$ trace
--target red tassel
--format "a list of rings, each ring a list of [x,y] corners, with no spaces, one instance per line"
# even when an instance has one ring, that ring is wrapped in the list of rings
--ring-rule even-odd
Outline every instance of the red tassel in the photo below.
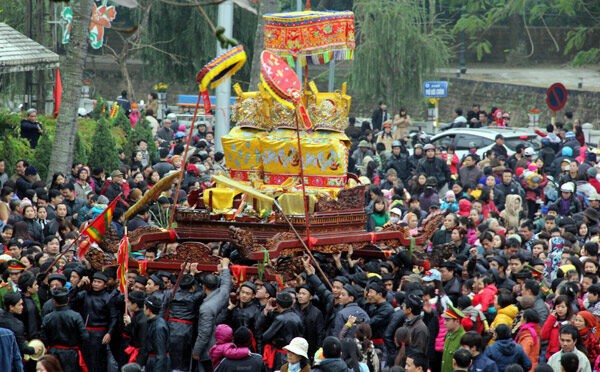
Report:
[[[282,275],[276,275],[275,279],[278,284],[280,290],[283,290],[285,288],[285,284],[284,284]]]
[[[423,265],[424,269],[424,271],[429,271],[431,268],[429,260],[425,260]]]
[[[208,91],[203,91],[202,93],[201,91],[202,100],[203,98],[204,110],[205,114],[209,114],[211,110],[211,105],[209,93]]]

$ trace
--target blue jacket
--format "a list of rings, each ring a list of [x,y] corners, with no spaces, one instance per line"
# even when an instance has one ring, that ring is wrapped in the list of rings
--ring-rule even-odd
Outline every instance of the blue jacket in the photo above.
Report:
[[[370,318],[366,311],[359,307],[356,303],[352,302],[345,305],[337,314],[335,318],[333,330],[332,335],[337,337],[340,331],[344,325],[347,321],[350,315],[354,315],[357,319],[357,323],[361,322],[366,323],[370,323]],[[349,331],[349,337],[353,337],[354,333],[355,327]]]
[[[531,369],[532,364],[529,358],[525,353],[522,347],[511,339],[506,339],[504,340],[499,340],[492,344],[485,350],[484,355],[491,359],[495,362],[498,368],[498,371],[504,371],[507,366],[514,363],[521,365],[525,371]]]
[[[495,362],[483,354],[480,354],[474,358],[471,365],[468,369],[469,372],[498,372],[498,368]]]
[[[23,372],[23,366],[22,359],[16,339],[15,335],[10,329],[0,328],[0,370],[6,371],[10,371]]]

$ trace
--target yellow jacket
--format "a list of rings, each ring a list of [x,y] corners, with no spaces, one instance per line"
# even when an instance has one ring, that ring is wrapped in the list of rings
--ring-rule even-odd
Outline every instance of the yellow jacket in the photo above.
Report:
[[[495,329],[498,325],[503,324],[507,325],[511,329],[515,318],[519,311],[516,305],[513,304],[498,310],[498,313],[495,318],[491,325],[491,328]]]

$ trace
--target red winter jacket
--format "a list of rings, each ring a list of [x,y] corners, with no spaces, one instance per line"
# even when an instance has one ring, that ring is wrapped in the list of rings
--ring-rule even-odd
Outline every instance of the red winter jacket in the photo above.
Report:
[[[560,350],[559,335],[559,331],[560,327],[564,324],[569,323],[568,321],[558,321],[556,316],[550,313],[543,326],[541,335],[542,339],[548,341],[548,345],[546,351],[546,360],[548,360],[552,355]]]
[[[495,297],[497,295],[498,291],[494,284],[490,284],[485,287],[477,294],[473,298],[472,302],[474,307],[475,306],[481,305],[481,312],[486,313],[488,309],[494,305]]]

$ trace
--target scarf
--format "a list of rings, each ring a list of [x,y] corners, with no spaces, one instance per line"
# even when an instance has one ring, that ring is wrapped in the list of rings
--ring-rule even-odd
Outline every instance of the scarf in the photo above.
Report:
[[[532,336],[534,345],[538,344],[538,336],[535,327],[538,323],[529,322],[521,326],[516,338],[517,338],[521,335],[522,331],[526,330],[530,331],[530,332]]]
[[[291,372],[297,372],[301,371],[300,364],[299,362],[294,364],[288,363],[288,371]]]
[[[588,334],[592,332],[592,328],[588,327],[586,327],[580,330],[579,331],[580,338],[583,340]]]

